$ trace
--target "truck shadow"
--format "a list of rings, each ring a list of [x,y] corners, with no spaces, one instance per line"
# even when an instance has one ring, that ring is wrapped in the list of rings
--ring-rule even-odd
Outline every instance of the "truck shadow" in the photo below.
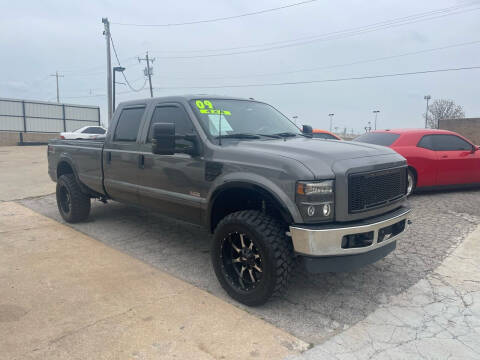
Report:
[[[193,284],[262,318],[309,342],[318,343],[332,332],[341,330],[365,318],[381,304],[388,303],[390,298],[406,290],[435,269],[480,221],[480,191],[458,191],[442,193],[429,193],[411,197],[409,201],[414,210],[412,218],[413,223],[399,239],[396,251],[377,263],[346,273],[307,274],[299,269],[294,272],[288,292],[282,297],[257,308],[247,308],[228,298],[218,284],[210,264],[209,248],[212,236],[204,229],[135,208],[112,202],[107,205],[94,202],[89,222],[73,224],[74,228],[174,276]],[[53,195],[44,198],[27,200],[22,203],[36,211],[60,221]]]

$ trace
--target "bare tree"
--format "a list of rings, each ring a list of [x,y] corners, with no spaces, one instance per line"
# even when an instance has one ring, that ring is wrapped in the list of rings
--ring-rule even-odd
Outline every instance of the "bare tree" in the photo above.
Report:
[[[436,99],[428,108],[428,126],[431,128],[438,128],[439,120],[448,119],[457,119],[464,118],[465,114],[463,109],[460,105],[456,105],[453,100],[443,99]]]

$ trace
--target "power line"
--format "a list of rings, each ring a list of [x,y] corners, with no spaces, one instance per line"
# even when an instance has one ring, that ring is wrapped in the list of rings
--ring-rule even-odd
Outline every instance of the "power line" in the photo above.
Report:
[[[367,75],[355,77],[351,77],[330,79],[325,79],[305,81],[282,82],[274,83],[241,84],[210,86],[199,86],[177,87],[166,87],[158,88],[159,90],[166,89],[205,89],[228,88],[256,87],[277,86],[322,83],[356,80],[372,79],[381,78],[405,76],[434,73],[467,70],[480,69],[480,66],[474,66],[468,67],[453,68],[429,70],[410,72],[388,74],[374,75]]]
[[[196,78],[200,79],[206,78],[211,79],[215,78],[228,79],[234,79],[250,77],[252,78],[259,77],[277,75],[281,75],[315,71],[349,66],[381,61],[426,53],[443,50],[465,46],[479,44],[480,40],[459,43],[433,48],[431,48],[399,54],[381,57],[377,57],[373,58],[345,63],[329,65],[286,71],[264,73],[246,74],[233,76],[213,74],[206,74]],[[148,80],[143,76],[142,76],[132,81],[127,83],[132,90],[138,92],[144,89]],[[144,82],[140,88],[138,89],[133,88],[132,84],[136,82],[143,78],[144,78]],[[104,74],[104,70],[96,73],[80,75],[81,74],[71,74],[70,77],[75,76],[84,76]],[[191,79],[191,77],[172,77],[173,80],[184,79]],[[138,63],[130,66],[131,67],[141,66]],[[37,81],[45,80],[50,77],[47,76]]]
[[[227,56],[263,52],[280,49],[305,45],[321,41],[325,41],[336,40],[368,33],[421,22],[433,20],[449,16],[456,15],[468,12],[479,10],[480,6],[475,8],[452,12],[451,8],[446,9],[444,14],[427,17],[423,16],[419,18],[405,21],[403,18],[391,20],[391,23],[387,23],[379,25],[375,24],[328,33],[316,35],[315,37],[299,38],[293,40],[289,40],[277,43],[283,45],[280,45],[261,47],[269,43],[246,46],[242,48],[260,47],[256,49],[209,54],[191,55],[157,56],[157,58],[164,59],[182,59],[205,58]],[[222,49],[218,49],[216,50],[209,50],[212,51],[222,51]]]
[[[67,99],[82,98],[91,98],[108,96],[105,94],[90,94],[88,95],[82,95],[72,96],[62,97]],[[141,77],[136,79],[131,82],[134,83],[141,79],[144,79],[145,81],[142,88],[138,91],[142,91],[145,90],[146,81],[147,81],[144,77],[144,76]],[[92,89],[84,90],[80,90],[79,93],[90,91],[90,92],[95,91],[104,90],[104,88],[94,88]],[[133,91],[129,90],[127,91],[117,92],[117,95],[121,94],[134,93]]]
[[[196,86],[174,87],[161,87],[154,88],[158,90],[181,89],[202,89],[225,88],[257,87],[275,86],[296,85],[318,83],[338,82],[345,81],[362,80],[382,78],[407,76],[454,71],[462,71],[467,70],[480,69],[480,66],[474,66],[470,67],[450,68],[444,69],[426,70],[422,71],[375,75],[369,75],[353,77],[339,78],[304,81],[272,83],[250,84],[237,84],[213,86]],[[104,97],[108,95],[104,94],[98,94],[95,95],[71,96],[63,97],[67,99],[80,98],[85,98]],[[124,94],[133,93],[130,91],[126,91],[120,92],[117,94]]]
[[[305,40],[310,40],[328,36],[337,35],[347,32],[366,30],[382,26],[386,26],[394,24],[398,22],[405,21],[419,20],[426,17],[450,12],[474,5],[478,5],[478,0],[477,0],[453,6],[410,15],[386,20],[366,25],[320,34],[301,37],[293,39],[249,45],[234,47],[211,49],[181,50],[169,50],[166,52],[171,53],[173,52],[178,53],[207,52],[227,51],[253,48],[276,45],[277,45]],[[423,21],[430,20],[431,19],[426,19]]]
[[[72,73],[67,76],[71,77],[88,77],[93,76],[104,75],[105,74],[105,70],[97,70],[99,71],[85,72],[80,72],[76,73],[72,71]],[[135,64],[125,66],[128,67],[130,69],[134,67],[140,66],[141,65],[137,63],[133,63]],[[125,61],[124,59],[123,64]]]
[[[70,76],[87,76],[101,74],[105,74],[104,70],[99,70],[105,67],[105,65],[98,65],[100,66],[91,67],[84,69],[78,69],[62,70],[63,73],[68,73],[70,78]],[[136,60],[136,57],[130,57],[122,60],[124,63],[131,60]],[[136,66],[135,62],[134,64],[128,66],[131,67]]]
[[[121,72],[125,81],[127,85],[132,91],[137,92],[138,92],[144,89],[147,81],[147,79],[145,79],[145,81],[141,88],[137,89],[136,89],[131,85],[123,71]],[[110,38],[115,57],[119,66],[121,66],[121,65],[116,49],[115,45],[112,37],[110,33]]]
[[[209,74],[197,78],[206,78],[210,79],[215,78],[219,78],[224,79],[228,78],[235,79],[235,78],[258,77],[276,75],[281,75],[305,72],[309,72],[328,69],[343,67],[380,61],[415,55],[453,48],[470,45],[479,44],[480,40],[454,44],[440,47],[432,48],[410,52],[399,54],[362,60],[339,64],[328,65],[294,70],[255,74],[247,74],[234,76]],[[182,79],[177,77],[176,77],[170,79]],[[187,78],[191,80],[191,77]]]
[[[187,22],[174,23],[154,24],[123,23],[117,22],[112,22],[112,24],[123,26],[146,27],[166,27],[181,26],[190,25],[223,21],[235,19],[245,17],[267,13],[293,7],[299,6],[318,1],[319,0],[307,0],[299,2],[278,7],[261,10],[232,16],[215,18],[209,19],[199,20]]]
[[[107,97],[107,94],[96,94],[94,95],[86,95],[72,96],[62,97],[66,99],[87,98]],[[120,95],[127,94],[131,94],[135,92],[129,91],[122,91],[124,92],[119,92],[116,94]],[[147,90],[145,87],[144,89],[143,89],[139,91]]]
[[[320,34],[288,40],[235,47],[214,49],[188,50],[169,50],[168,53],[177,52],[189,53],[196,52],[212,52],[256,48],[268,46],[266,49],[254,49],[250,51],[200,55],[184,56],[165,56],[159,58],[170,59],[181,59],[224,56],[241,54],[246,53],[268,51],[287,47],[291,47],[305,45],[315,42],[333,40],[360,35],[366,33],[419,22],[433,20],[439,18],[477,10],[480,8],[467,9],[463,11],[451,12],[456,10],[478,4],[478,1],[474,1],[463,4],[449,7],[392,19],[358,27],[326,33]],[[81,73],[73,74],[70,76],[84,76],[99,75],[104,73],[104,71],[97,71],[104,66],[98,66],[86,69],[86,73]],[[74,73],[83,70],[63,70],[64,73]],[[137,56],[124,59],[123,61],[137,60]],[[137,91],[142,89],[134,89],[132,86],[132,91]],[[138,63],[130,66],[131,67],[138,66]],[[282,46],[271,46],[284,44]],[[427,16],[438,15],[433,17]]]
[[[108,96],[105,94],[97,94],[95,95],[89,95],[71,96],[67,96],[62,98],[67,99],[85,98],[93,98],[100,97],[104,97]]]

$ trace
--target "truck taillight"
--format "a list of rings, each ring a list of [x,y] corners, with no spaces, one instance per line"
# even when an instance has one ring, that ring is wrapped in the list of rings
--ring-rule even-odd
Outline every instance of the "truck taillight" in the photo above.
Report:
[[[66,138],[62,135],[61,134],[60,139],[64,139]]]

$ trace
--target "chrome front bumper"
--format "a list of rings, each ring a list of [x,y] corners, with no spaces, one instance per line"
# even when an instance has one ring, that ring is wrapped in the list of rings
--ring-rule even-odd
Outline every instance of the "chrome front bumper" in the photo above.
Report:
[[[292,239],[295,252],[301,255],[324,257],[352,255],[366,253],[380,248],[396,241],[397,236],[403,232],[407,227],[408,223],[408,217],[411,209],[403,207],[392,212],[365,221],[361,221],[344,225],[335,224],[314,226],[290,226],[290,234]],[[344,238],[349,235],[353,235],[366,236],[371,238],[371,244],[367,246],[345,248],[346,238]],[[392,235],[388,233],[392,228],[399,232]],[[394,226],[398,223],[398,227]]]

